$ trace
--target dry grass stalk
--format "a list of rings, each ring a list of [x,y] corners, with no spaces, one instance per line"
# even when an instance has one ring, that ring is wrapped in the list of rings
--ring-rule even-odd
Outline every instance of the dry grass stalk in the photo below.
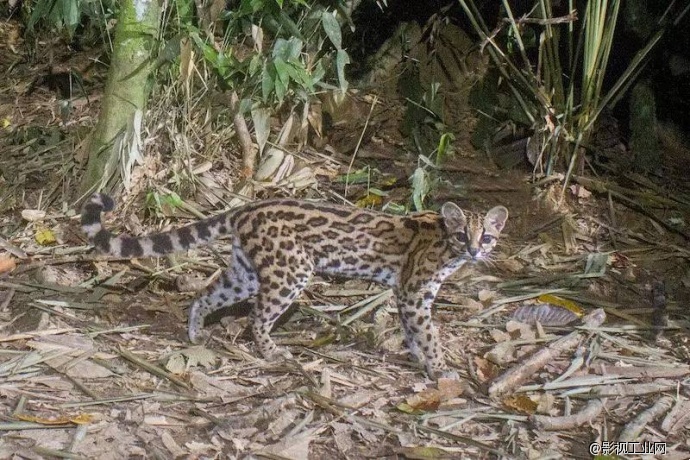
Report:
[[[157,366],[150,363],[123,349],[119,349],[118,352],[122,357],[139,366],[145,370],[161,378],[169,380],[176,385],[188,390],[191,388],[184,381]]]

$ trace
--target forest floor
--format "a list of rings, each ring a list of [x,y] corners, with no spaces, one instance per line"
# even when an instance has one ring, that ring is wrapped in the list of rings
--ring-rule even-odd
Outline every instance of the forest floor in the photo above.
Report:
[[[186,337],[186,310],[199,289],[218,274],[229,254],[228,242],[162,260],[108,260],[91,252],[80,231],[74,193],[84,160],[74,153],[96,119],[102,83],[92,77],[89,97],[72,97],[71,110],[64,112],[64,74],[48,60],[50,45],[29,61],[19,38],[4,24],[0,63],[7,76],[0,85],[0,118],[3,122],[0,157],[0,458],[271,458],[275,459],[446,458],[587,458],[607,452],[627,458],[690,458],[689,327],[686,300],[690,298],[689,194],[685,184],[667,168],[651,179],[629,174],[625,183],[613,177],[591,177],[591,187],[563,186],[561,177],[535,185],[530,169],[501,170],[468,143],[474,116],[465,103],[452,103],[456,151],[435,173],[445,181],[430,191],[431,204],[450,200],[473,210],[504,204],[511,214],[492,263],[457,272],[443,287],[437,299],[435,315],[448,361],[462,379],[431,381],[406,354],[389,290],[364,282],[317,278],[298,301],[296,311],[273,335],[295,355],[294,361],[265,362],[245,333],[246,317],[228,317],[211,327],[214,336],[203,346],[191,346]],[[408,179],[418,165],[399,129],[405,104],[380,87],[356,94],[321,144],[321,150],[294,155],[312,171],[313,182],[299,191],[279,184],[261,189],[260,197],[293,195],[336,200],[346,194],[353,202],[367,196],[366,183],[346,188],[335,179],[348,171],[354,147],[364,132],[352,169],[369,167],[380,172],[389,201],[406,202],[410,193]],[[142,194],[126,199],[107,221],[114,230],[142,233],[191,221],[190,216],[145,218]],[[240,164],[232,151],[211,161],[212,180],[239,183],[226,166]],[[95,57],[87,51],[60,56],[62,68],[87,68]],[[164,188],[170,177],[163,161],[146,164],[149,180]],[[213,203],[199,199],[193,206],[205,215],[214,211]],[[681,165],[685,160],[670,148],[664,155]]]

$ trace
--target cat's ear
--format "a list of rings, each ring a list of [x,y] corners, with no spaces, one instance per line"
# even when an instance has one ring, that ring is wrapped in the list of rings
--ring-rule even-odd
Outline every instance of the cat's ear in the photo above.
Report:
[[[493,230],[497,233],[500,233],[504,227],[508,217],[508,210],[503,206],[496,206],[487,212],[484,222],[485,227]]]
[[[447,202],[443,204],[441,210],[441,214],[444,220],[445,225],[448,230],[453,232],[465,229],[467,223],[465,214],[463,212],[458,206],[451,202]]]

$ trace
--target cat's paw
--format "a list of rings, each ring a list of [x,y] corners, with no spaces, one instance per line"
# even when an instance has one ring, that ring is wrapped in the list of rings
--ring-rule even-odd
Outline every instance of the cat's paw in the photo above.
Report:
[[[457,371],[447,369],[447,370],[442,371],[439,378],[445,379],[456,380],[460,380],[460,377]]]
[[[207,341],[210,335],[207,331],[195,328],[190,326],[188,330],[188,335],[190,342],[196,345],[202,344]]]
[[[426,372],[429,378],[433,380],[444,379],[460,380],[460,377],[457,371],[452,370],[445,366],[431,366],[427,365]]]
[[[264,357],[267,361],[277,361],[289,359],[293,359],[293,355],[290,351],[283,347],[276,347],[270,352],[266,353],[262,353]]]

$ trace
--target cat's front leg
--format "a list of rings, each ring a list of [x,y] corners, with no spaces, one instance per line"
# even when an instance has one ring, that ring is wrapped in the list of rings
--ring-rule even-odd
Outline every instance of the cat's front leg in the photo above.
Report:
[[[406,289],[400,288],[396,290],[399,313],[405,335],[405,341],[411,353],[421,362],[425,365],[425,369],[429,377],[433,379],[448,376],[454,377],[458,374],[450,372],[446,365],[441,345],[438,336],[438,332],[432,321],[431,310],[433,303],[441,283],[430,283],[420,289]]]

